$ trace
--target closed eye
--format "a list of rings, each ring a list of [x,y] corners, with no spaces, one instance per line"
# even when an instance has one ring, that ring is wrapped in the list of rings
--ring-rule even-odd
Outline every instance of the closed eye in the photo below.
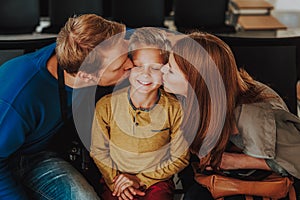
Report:
[[[118,67],[113,69],[113,71],[117,71],[121,69],[126,62],[127,60],[126,58],[122,63],[122,64],[118,66]]]
[[[150,68],[153,70],[160,70],[162,68],[160,67],[154,66]]]

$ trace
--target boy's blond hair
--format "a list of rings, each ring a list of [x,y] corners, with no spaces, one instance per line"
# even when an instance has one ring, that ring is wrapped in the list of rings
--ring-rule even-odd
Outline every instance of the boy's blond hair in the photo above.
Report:
[[[164,64],[168,62],[169,52],[171,49],[171,42],[168,40],[166,31],[157,28],[151,27],[143,27],[135,30],[135,31],[131,36],[129,42],[129,56],[131,57],[134,52],[134,51],[140,49],[143,45],[143,48],[153,48],[153,47],[158,49],[162,52],[161,53],[162,58],[163,56]]]

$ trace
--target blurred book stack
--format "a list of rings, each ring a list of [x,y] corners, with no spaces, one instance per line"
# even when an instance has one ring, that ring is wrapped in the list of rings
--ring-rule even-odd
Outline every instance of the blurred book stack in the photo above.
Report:
[[[272,4],[265,0],[230,0],[228,7],[227,19],[227,23],[234,26],[239,31],[272,31],[280,29],[286,29],[287,27],[276,19],[275,17],[271,15],[271,12],[274,8]]]

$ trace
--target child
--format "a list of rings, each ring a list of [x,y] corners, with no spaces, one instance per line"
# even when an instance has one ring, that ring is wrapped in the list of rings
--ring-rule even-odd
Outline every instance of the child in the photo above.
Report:
[[[173,199],[174,187],[172,176],[180,171],[188,164],[189,154],[180,128],[183,113],[180,104],[175,97],[161,89],[162,79],[161,67],[168,62],[168,51],[170,43],[166,38],[165,32],[155,28],[140,28],[135,31],[131,37],[129,43],[130,56],[134,65],[129,76],[130,86],[120,90],[99,100],[96,106],[95,117],[93,125],[92,136],[91,155],[102,174],[106,185],[103,193],[102,198],[106,200],[113,199],[133,199],[169,200]]]

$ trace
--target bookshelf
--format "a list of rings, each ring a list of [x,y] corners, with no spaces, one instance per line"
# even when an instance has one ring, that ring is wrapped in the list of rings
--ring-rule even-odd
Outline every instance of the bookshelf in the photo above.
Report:
[[[249,15],[254,14],[252,15],[263,14],[270,14],[270,11],[274,9],[273,5],[268,2],[264,0],[231,0],[229,4],[229,6],[233,13],[245,15]]]
[[[228,23],[235,26],[236,30],[241,31],[274,31],[282,29],[286,29],[287,27],[279,21],[273,16],[272,17],[271,12],[274,8],[272,4],[265,0],[230,0],[228,7]]]
[[[274,16],[270,15],[265,15],[261,16],[240,16],[238,20],[238,24],[239,28],[245,31],[257,31],[261,30],[266,31],[272,31],[282,29],[287,29],[287,27],[277,20]]]

